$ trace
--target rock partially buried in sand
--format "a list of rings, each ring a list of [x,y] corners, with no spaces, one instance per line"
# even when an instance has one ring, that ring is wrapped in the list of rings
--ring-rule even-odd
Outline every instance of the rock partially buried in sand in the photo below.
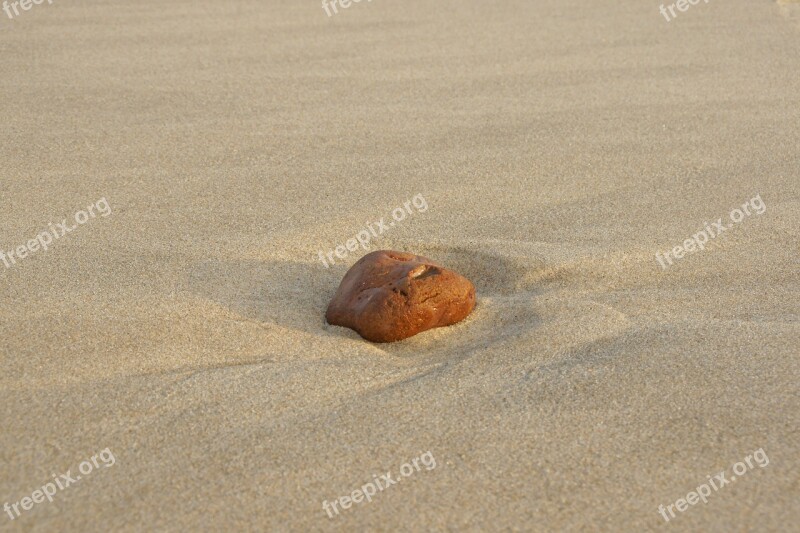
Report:
[[[370,253],[363,257],[347,272],[327,310],[326,317],[328,323],[353,329],[366,339],[373,342],[391,342],[407,338],[429,329],[455,324],[468,316],[475,306],[475,288],[471,282],[454,271],[449,270],[427,258],[408,253],[382,250]]]

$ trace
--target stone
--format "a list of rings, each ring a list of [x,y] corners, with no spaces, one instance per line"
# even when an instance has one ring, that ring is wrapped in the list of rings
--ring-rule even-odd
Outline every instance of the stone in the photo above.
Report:
[[[380,250],[365,255],[348,270],[326,312],[327,323],[353,329],[366,339],[373,342],[392,342],[407,338],[429,329],[452,325],[466,318],[474,308],[476,301],[475,288],[469,280],[457,273],[425,257],[398,251]]]

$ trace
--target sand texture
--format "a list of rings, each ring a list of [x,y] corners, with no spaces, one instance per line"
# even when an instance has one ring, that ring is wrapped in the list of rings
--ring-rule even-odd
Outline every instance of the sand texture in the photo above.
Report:
[[[667,23],[656,2],[548,0],[365,0],[328,17],[318,0],[43,1],[11,20],[0,10],[0,250],[9,252],[104,198],[110,209],[0,271],[0,505],[13,504],[107,448],[115,459],[12,519],[0,509],[0,531],[40,532],[239,531],[798,531],[800,520],[800,22],[798,2],[703,0]],[[373,239],[369,249],[403,250],[431,258],[473,281],[478,305],[465,321],[396,343],[374,344],[324,321],[325,310],[347,269],[367,252],[360,247],[327,267],[318,259],[419,194],[427,204]],[[761,448],[770,464],[758,466],[666,522],[658,511]],[[329,518],[322,503],[336,500],[429,451],[437,462]],[[663,269],[656,259],[757,196],[765,206]]]

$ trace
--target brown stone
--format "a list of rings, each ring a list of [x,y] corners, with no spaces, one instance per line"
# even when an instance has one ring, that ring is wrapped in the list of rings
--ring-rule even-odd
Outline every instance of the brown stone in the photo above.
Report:
[[[367,254],[354,264],[345,275],[327,310],[326,317],[328,323],[353,329],[364,338],[373,342],[391,342],[410,337],[428,329],[455,324],[468,316],[475,306],[475,288],[469,280],[455,272],[447,269],[427,258],[404,252],[382,250]]]

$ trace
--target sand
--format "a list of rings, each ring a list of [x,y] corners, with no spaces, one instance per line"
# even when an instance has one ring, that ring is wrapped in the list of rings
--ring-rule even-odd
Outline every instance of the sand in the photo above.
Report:
[[[655,2],[418,0],[361,2],[328,18],[318,1],[143,2],[54,0],[9,19],[0,11],[0,199],[0,250],[9,251],[104,197],[112,208],[7,269],[0,262],[0,452],[0,504],[13,504],[107,448],[116,459],[14,518],[0,514],[3,531],[649,531],[791,531],[800,519],[799,229],[800,225],[800,3],[710,0],[666,23]],[[367,343],[350,330],[324,324],[324,311],[343,275],[364,250],[327,269],[318,258],[419,193],[430,207],[398,223],[371,246],[423,254],[471,278],[478,290],[478,307],[465,322],[386,346]],[[766,207],[665,269],[654,259],[759,194]],[[329,517],[322,506],[430,451],[437,464]],[[657,507],[667,506],[761,448],[770,459],[666,522]]]

